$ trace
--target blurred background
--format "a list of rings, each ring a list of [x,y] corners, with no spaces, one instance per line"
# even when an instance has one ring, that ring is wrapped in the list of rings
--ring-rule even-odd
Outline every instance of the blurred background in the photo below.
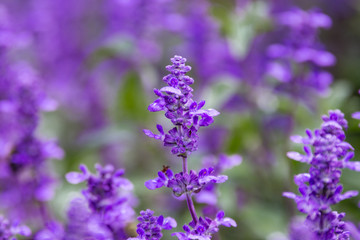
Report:
[[[77,171],[80,163],[86,164],[93,172],[95,163],[110,164],[126,169],[126,177],[133,182],[138,200],[137,212],[142,209],[150,208],[161,214],[177,219],[179,227],[190,221],[185,202],[174,199],[168,189],[152,191],[145,188],[144,181],[154,178],[163,165],[168,165],[175,171],[180,171],[182,163],[158,142],[148,138],[141,132],[144,128],[155,130],[156,123],[172,126],[161,112],[149,113],[146,107],[156,99],[152,89],[166,85],[161,79],[168,73],[165,69],[174,55],[186,57],[192,69],[189,74],[194,80],[194,100],[206,100],[206,108],[216,108],[220,113],[212,126],[199,131],[200,141],[199,150],[189,158],[190,168],[199,169],[206,160],[217,159],[223,154],[241,154],[243,163],[224,172],[230,179],[218,187],[219,204],[228,216],[236,220],[238,228],[222,228],[220,232],[221,239],[280,239],[287,234],[290,221],[298,212],[294,202],[281,196],[283,191],[297,191],[292,175],[308,171],[308,166],[286,158],[286,151],[302,151],[301,146],[290,142],[289,137],[294,134],[305,135],[305,128],[319,128],[322,116],[330,109],[341,109],[350,123],[346,138],[356,149],[355,160],[360,154],[360,132],[357,121],[351,118],[351,113],[360,110],[360,97],[357,92],[360,87],[360,2],[356,0],[291,0],[256,1],[246,0],[181,1],[171,0],[67,0],[1,0],[0,5],[0,46],[6,49],[9,62],[26,65],[25,78],[32,78],[54,106],[51,112],[42,112],[36,135],[44,139],[56,139],[64,152],[63,160],[50,162],[49,166],[57,177],[55,196],[48,204],[58,219],[65,221],[69,202],[79,194],[84,185],[71,185],[63,178],[68,171]],[[336,207],[347,213],[346,220],[360,222],[359,197],[358,197],[343,202]],[[342,180],[345,189],[360,190],[360,174],[344,170]],[[5,205],[0,207],[5,212],[11,212],[11,207]],[[197,203],[196,208],[199,213],[205,205]],[[171,239],[167,234],[163,239]]]

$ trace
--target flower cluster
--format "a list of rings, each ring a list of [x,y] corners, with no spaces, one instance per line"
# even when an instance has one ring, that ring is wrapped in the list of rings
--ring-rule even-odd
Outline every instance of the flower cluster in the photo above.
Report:
[[[219,226],[231,227],[231,226],[235,227],[237,226],[236,222],[232,219],[227,217],[224,217],[225,215],[223,211],[219,211],[217,214],[215,219],[213,220],[209,218],[205,217],[206,218],[200,217],[198,222],[196,225],[193,221],[188,224],[190,225],[184,225],[183,228],[185,232],[178,232],[171,234],[174,236],[178,237],[179,240],[187,240],[194,239],[209,240],[212,238],[212,234],[213,234],[219,231]]]
[[[197,132],[200,127],[209,126],[213,121],[213,117],[219,114],[216,110],[212,109],[204,110],[201,108],[205,105],[205,101],[196,102],[191,98],[193,97],[192,93],[193,89],[189,86],[195,81],[190,77],[185,74],[192,69],[191,67],[185,65],[186,59],[180,56],[175,56],[171,60],[173,64],[166,67],[167,71],[172,72],[162,79],[169,85],[160,89],[154,89],[154,92],[159,98],[149,105],[148,110],[152,112],[165,111],[165,115],[175,126],[166,135],[161,125],[157,125],[157,128],[160,134],[155,134],[145,128],[144,133],[148,136],[157,139],[162,140],[165,146],[172,146],[172,153],[179,156],[186,156],[197,149],[198,143],[198,137]]]
[[[129,180],[123,177],[124,173],[123,168],[116,171],[112,165],[107,165],[104,167],[96,163],[97,174],[91,174],[88,170],[85,165],[80,165],[81,173],[75,172],[71,172],[66,175],[68,181],[73,184],[77,184],[84,181],[87,181],[87,188],[82,191],[83,194],[93,215],[100,219],[101,223],[111,229],[114,235],[115,234],[124,229],[128,223],[132,221],[134,217],[134,212],[133,207],[136,203],[136,202],[130,191],[132,190],[133,186]]]
[[[306,11],[296,8],[289,11],[280,13],[277,18],[277,22],[280,26],[284,26],[288,32],[285,36],[283,42],[279,44],[274,44],[269,47],[267,52],[269,58],[273,60],[268,64],[268,74],[278,80],[276,90],[280,92],[288,95],[296,100],[300,100],[309,105],[314,96],[326,93],[332,80],[331,74],[321,68],[334,65],[336,60],[333,54],[323,49],[317,38],[317,30],[320,28],[329,28],[332,23],[330,18],[326,15],[317,10],[312,10]]]
[[[166,169],[165,173],[161,171],[158,172],[158,178],[150,180],[144,183],[146,187],[151,190],[165,186],[172,189],[174,194],[178,197],[185,193],[192,193],[192,192],[196,193],[200,192],[203,187],[210,183],[222,183],[226,181],[228,177],[224,175],[215,176],[213,175],[214,169],[210,167],[207,169],[205,168],[200,170],[198,175],[195,170],[190,170],[190,173],[182,172],[178,173],[174,175],[173,171],[170,169]]]
[[[342,194],[343,186],[340,184],[341,168],[348,168],[356,171],[360,171],[359,162],[351,162],[349,161],[354,155],[352,146],[345,141],[345,134],[343,129],[347,129],[347,122],[344,118],[344,114],[338,109],[333,111],[329,111],[329,115],[323,116],[323,123],[320,129],[316,129],[313,133],[310,129],[306,131],[308,137],[295,136],[291,138],[294,142],[304,144],[305,155],[295,152],[288,152],[288,157],[298,161],[307,163],[311,165],[309,173],[297,174],[294,179],[295,183],[299,186],[300,196],[289,192],[282,193],[286,197],[294,199],[300,212],[307,214],[307,223],[316,234],[319,239],[348,239],[348,232],[344,230],[345,226],[342,219],[346,214],[332,211],[331,206],[343,200],[357,195],[358,191],[349,191]]]
[[[17,223],[13,223],[11,224],[7,219],[0,215],[0,239],[3,240],[16,240],[15,235],[29,236],[31,235],[31,231],[27,226],[23,225],[18,225]]]
[[[167,230],[171,230],[171,229],[176,227],[177,225],[176,221],[172,218],[170,217],[164,218],[162,215],[158,216],[154,216],[154,212],[152,210],[148,209],[145,211],[141,211],[139,216],[138,219],[140,223],[137,225],[137,229],[138,237],[134,238],[130,238],[127,240],[157,240],[161,239],[162,235],[161,231],[164,229]]]

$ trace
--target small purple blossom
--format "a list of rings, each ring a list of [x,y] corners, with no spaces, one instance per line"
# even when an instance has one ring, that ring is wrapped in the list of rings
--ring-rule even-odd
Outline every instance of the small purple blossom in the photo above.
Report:
[[[173,218],[169,217],[164,218],[162,215],[158,216],[154,216],[154,212],[152,210],[148,209],[145,211],[141,211],[139,216],[138,219],[140,223],[137,225],[137,229],[138,237],[134,238],[130,238],[127,240],[158,240],[162,238],[162,233],[160,232],[164,229],[167,230],[171,230],[171,229],[176,227],[177,225],[176,221]]]
[[[198,174],[194,170],[190,170],[190,173],[181,172],[174,175],[171,169],[169,169],[164,173],[161,171],[158,172],[158,178],[146,181],[145,184],[146,187],[151,190],[165,186],[173,190],[174,195],[178,197],[185,193],[196,193],[200,192],[202,188],[211,183],[222,183],[226,181],[228,177],[224,175],[219,175],[217,176],[213,175],[214,169],[210,167],[206,168],[200,170]]]
[[[353,148],[349,143],[345,142],[345,134],[343,129],[347,129],[347,122],[344,117],[344,114],[339,110],[331,110],[329,114],[322,117],[323,121],[321,128],[314,131],[306,130],[307,137],[295,136],[291,138],[294,142],[304,144],[305,155],[295,152],[288,152],[288,157],[294,160],[307,163],[311,165],[308,173],[299,174],[294,177],[294,181],[299,187],[300,196],[289,192],[284,192],[283,196],[294,199],[300,212],[307,214],[307,224],[316,234],[319,239],[349,239],[349,235],[344,226],[343,218],[346,214],[332,211],[331,206],[343,200],[357,195],[358,191],[348,191],[342,194],[343,187],[339,184],[342,168],[348,168],[356,171],[360,171],[359,162],[352,162],[348,161],[354,156]]]
[[[235,221],[233,219],[226,217],[223,211],[219,211],[216,216],[214,220],[207,217],[203,218],[204,217],[200,217],[198,223],[196,224],[195,225],[193,221],[188,224],[190,225],[184,225],[183,228],[184,232],[178,232],[171,234],[176,237],[180,240],[189,240],[194,239],[205,240],[209,240],[211,239],[213,234],[219,231],[219,227],[222,225],[226,227],[236,227],[237,225]]]
[[[160,89],[154,89],[154,92],[159,98],[149,105],[148,110],[152,112],[165,111],[165,115],[175,126],[166,135],[161,125],[157,125],[157,128],[160,134],[153,134],[150,130],[144,129],[144,133],[148,136],[163,141],[164,145],[172,147],[172,153],[179,156],[186,156],[192,152],[197,150],[198,144],[198,139],[197,132],[200,127],[208,126],[214,122],[213,117],[220,113],[213,109],[204,110],[201,108],[205,105],[205,101],[196,102],[191,98],[193,97],[192,93],[193,89],[189,86],[195,81],[190,77],[185,74],[192,69],[191,67],[185,65],[186,59],[180,56],[175,56],[171,60],[173,64],[166,67],[167,71],[172,72],[162,79],[169,85]]]

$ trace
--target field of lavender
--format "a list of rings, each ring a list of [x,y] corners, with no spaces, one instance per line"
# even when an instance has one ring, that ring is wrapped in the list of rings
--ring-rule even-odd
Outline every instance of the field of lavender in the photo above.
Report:
[[[360,0],[77,0],[0,0],[0,240],[219,240],[360,240],[360,104]]]

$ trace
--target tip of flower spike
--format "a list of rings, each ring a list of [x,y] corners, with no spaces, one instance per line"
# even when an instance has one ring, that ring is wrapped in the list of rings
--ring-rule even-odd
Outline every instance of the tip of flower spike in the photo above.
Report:
[[[187,59],[181,56],[177,55],[175,55],[172,59],[171,57],[171,62],[175,65],[180,64],[184,64],[187,60]]]

